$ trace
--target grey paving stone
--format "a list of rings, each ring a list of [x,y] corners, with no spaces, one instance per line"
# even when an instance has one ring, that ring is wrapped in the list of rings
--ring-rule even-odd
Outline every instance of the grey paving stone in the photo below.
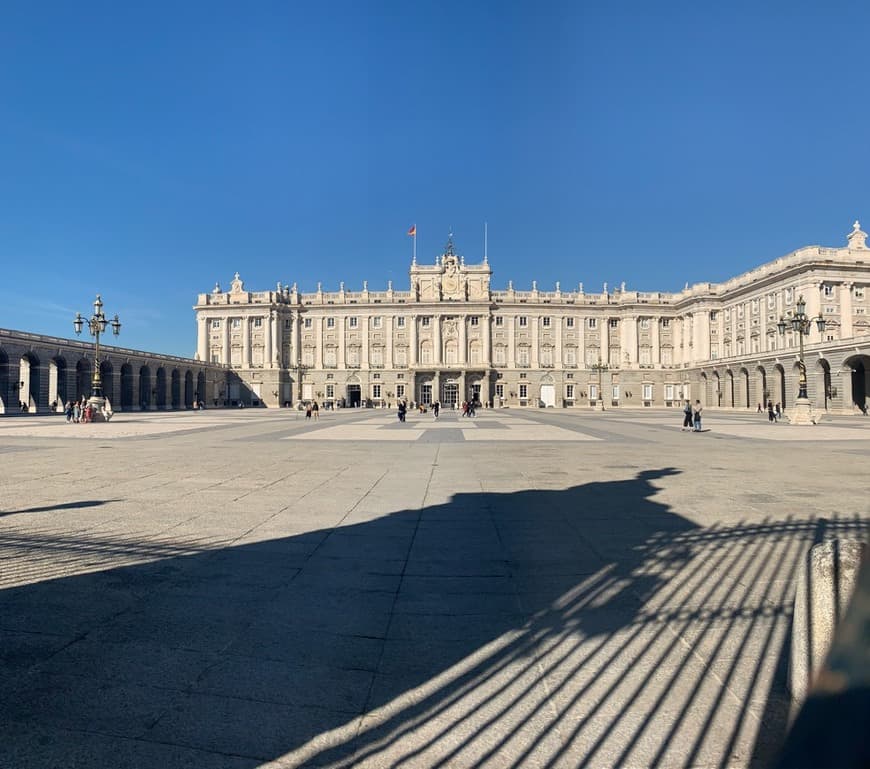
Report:
[[[419,767],[768,766],[782,737],[784,707],[782,663],[796,570],[814,540],[867,533],[864,463],[870,444],[849,426],[855,441],[813,440],[813,472],[808,474],[804,452],[775,451],[779,443],[753,437],[756,422],[733,415],[712,430],[730,431],[728,440],[699,442],[676,431],[669,413],[511,412],[467,422],[421,423],[426,441],[396,443],[377,439],[386,424],[371,412],[329,416],[315,428],[271,414],[216,412],[214,429],[190,415],[170,415],[186,429],[153,437],[164,415],[132,417],[127,436],[110,440],[114,473],[96,478],[84,495],[69,481],[80,473],[76,437],[14,438],[16,462],[4,465],[0,528],[0,766],[333,767]],[[452,440],[487,430],[502,443]],[[534,431],[535,441],[508,441],[516,426]]]

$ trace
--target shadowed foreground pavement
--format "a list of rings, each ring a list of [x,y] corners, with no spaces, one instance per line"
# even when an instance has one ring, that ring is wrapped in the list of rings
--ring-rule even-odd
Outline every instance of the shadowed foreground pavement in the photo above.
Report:
[[[108,442],[18,437],[6,444],[0,516],[0,687],[0,767],[517,766],[762,766],[768,761],[786,728],[785,666],[794,580],[810,544],[830,536],[865,532],[866,503],[857,482],[863,442],[825,445],[832,477],[801,481],[795,458],[751,440],[682,435],[652,421],[542,415],[539,440],[510,443],[457,441],[449,424],[410,442],[368,440],[353,413],[316,426],[273,416],[231,414],[156,438],[128,434]],[[82,480],[81,450],[88,449],[106,466],[106,475]],[[360,440],[315,440],[317,431],[344,427]],[[483,415],[493,433],[513,427],[511,414]],[[547,440],[549,426],[577,432],[578,442]]]

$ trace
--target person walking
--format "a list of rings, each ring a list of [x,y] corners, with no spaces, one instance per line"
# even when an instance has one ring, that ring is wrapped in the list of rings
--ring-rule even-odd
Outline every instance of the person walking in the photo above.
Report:
[[[779,402],[777,402],[775,406],[775,414],[777,423],[781,418],[782,416],[782,411],[781,406]]]
[[[312,412],[314,421],[319,421],[319,403],[315,400],[312,404]]]
[[[685,401],[683,412],[684,416],[681,431],[692,430],[693,426],[693,413],[691,403],[687,398]]]
[[[435,400],[432,407],[434,419],[438,421],[440,410],[440,401]]]
[[[398,404],[397,414],[399,422],[404,423],[406,420],[406,414],[407,408],[406,404],[404,400],[400,400]]]
[[[768,419],[769,423],[775,423],[776,419],[774,408],[772,401],[768,401],[767,408]]]
[[[701,414],[703,409],[701,405],[700,400],[696,400],[695,405],[693,410],[693,414],[694,432],[701,432]]]
[[[71,401],[67,401],[65,408],[65,414],[66,422],[68,423],[72,422],[73,408]]]
[[[306,420],[310,420],[312,416],[312,407],[311,403],[307,403],[306,406],[305,414]]]

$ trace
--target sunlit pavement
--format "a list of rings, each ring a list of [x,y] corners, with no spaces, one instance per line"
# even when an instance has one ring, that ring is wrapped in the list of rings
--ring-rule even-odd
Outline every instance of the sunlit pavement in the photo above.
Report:
[[[404,425],[389,411],[322,412],[317,423],[292,410],[246,410],[117,415],[110,424],[74,425],[54,415],[0,419],[0,710],[0,767],[456,767],[763,766],[774,752],[786,726],[785,668],[794,579],[811,543],[834,536],[866,536],[868,509],[864,468],[870,452],[870,420],[839,418],[808,429],[767,423],[766,415],[705,412],[704,433],[681,432],[679,411],[484,410],[474,419],[411,413]]]

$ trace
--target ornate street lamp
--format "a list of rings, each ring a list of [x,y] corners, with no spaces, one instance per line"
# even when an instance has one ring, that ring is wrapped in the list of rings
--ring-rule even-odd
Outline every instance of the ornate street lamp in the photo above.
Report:
[[[608,370],[609,366],[601,360],[600,355],[596,364],[592,364],[590,368],[598,372],[598,398],[596,406],[596,410],[604,411],[605,409],[603,397],[602,382],[602,372]]]
[[[95,339],[94,364],[94,370],[92,378],[92,391],[88,402],[93,408],[95,421],[102,421],[107,418],[105,414],[106,399],[103,395],[100,371],[100,335],[106,332],[107,324],[111,326],[113,334],[117,336],[120,332],[121,324],[117,314],[109,322],[103,312],[103,303],[99,294],[93,304],[94,310],[92,317],[88,319],[83,318],[81,313],[77,313],[73,323],[76,335],[80,335],[83,327],[86,323],[90,333]]]
[[[812,405],[808,397],[807,386],[806,366],[804,360],[804,336],[809,335],[814,321],[820,333],[825,331],[826,323],[825,319],[821,314],[815,318],[811,318],[805,314],[806,303],[802,295],[798,300],[794,311],[789,311],[785,316],[781,317],[776,326],[783,337],[789,328],[798,335],[799,343],[799,389],[796,404],[797,411],[794,417],[790,417],[790,421],[794,424],[814,424],[816,420],[812,417]]]

